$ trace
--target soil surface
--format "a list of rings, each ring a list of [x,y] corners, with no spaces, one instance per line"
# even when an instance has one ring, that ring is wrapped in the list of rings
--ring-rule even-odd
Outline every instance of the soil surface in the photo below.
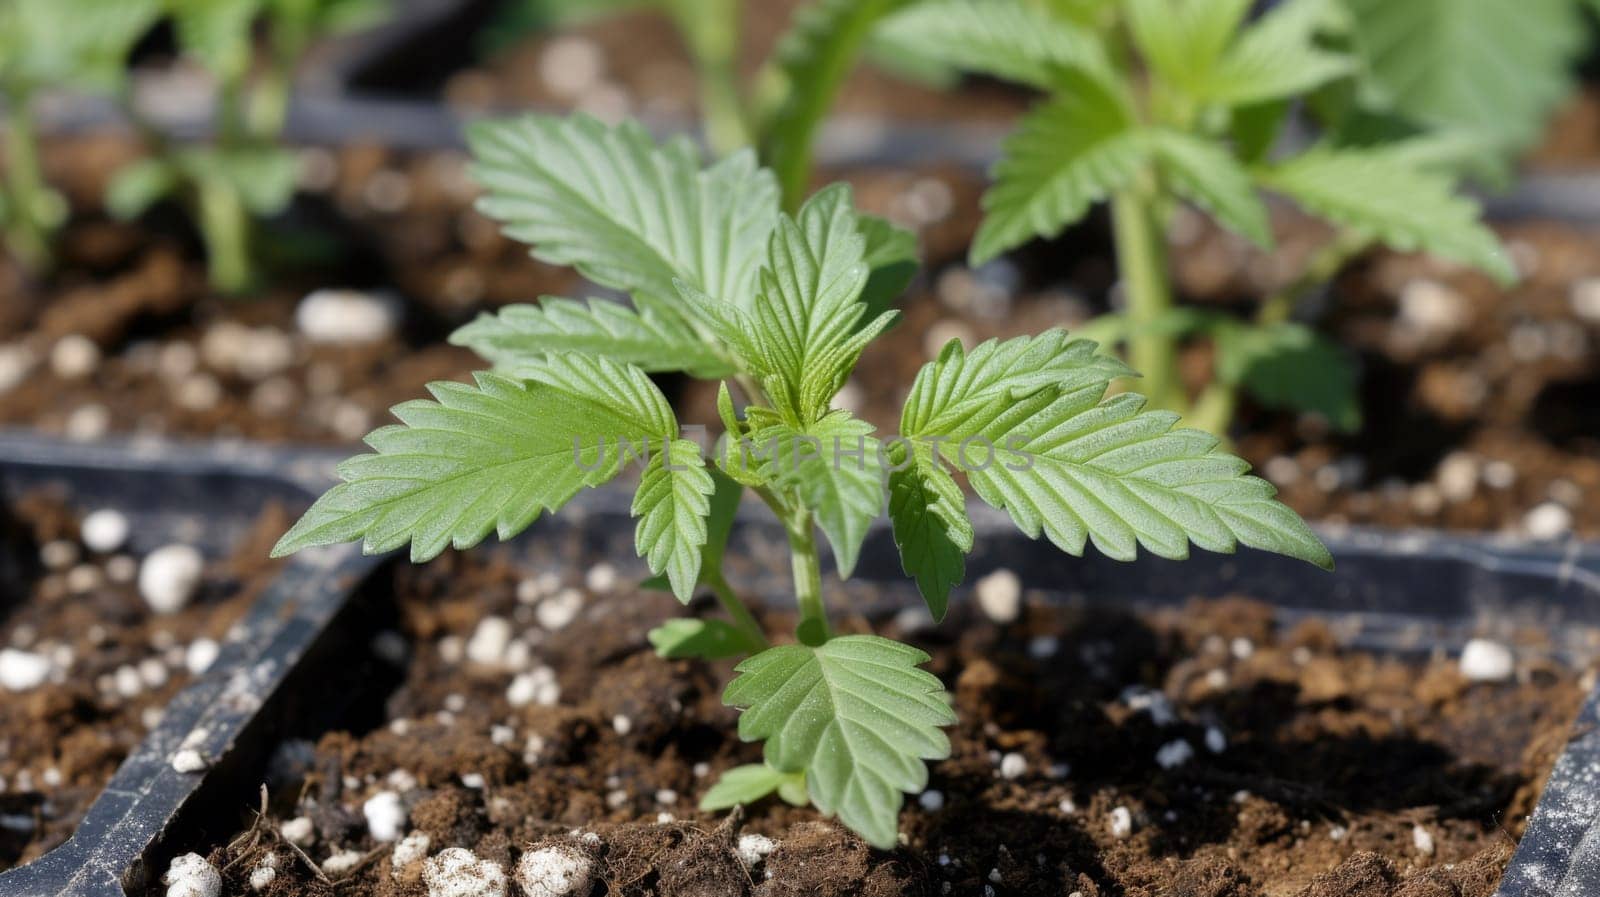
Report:
[[[210,662],[229,631],[270,581],[278,564],[266,560],[269,547],[288,521],[280,510],[268,510],[228,557],[209,563],[192,601],[176,612],[156,615],[141,597],[136,581],[140,561],[126,553],[95,553],[81,543],[78,516],[53,494],[42,492],[25,497],[11,511],[0,511],[0,646],[15,664],[20,654],[43,659],[50,667],[45,681],[19,691],[0,686],[0,870],[29,861],[65,841],[122,761],[159,721],[163,707]]]
[[[1446,895],[1488,897],[1500,876],[1582,699],[1583,675],[1543,658],[1536,642],[1517,646],[1517,673],[1505,683],[1468,683],[1453,659],[1378,656],[1348,647],[1323,623],[1281,624],[1267,606],[1236,598],[1142,613],[1026,605],[1019,621],[999,626],[963,605],[935,629],[920,610],[894,615],[876,628],[926,647],[958,710],[951,758],[932,765],[929,791],[907,799],[899,849],[878,852],[812,810],[766,800],[734,816],[699,814],[694,806],[721,771],[761,756],[734,736],[736,715],[718,700],[732,665],[659,659],[645,643],[648,628],[685,611],[664,593],[636,592],[610,569],[534,568],[482,550],[390,572],[399,628],[373,639],[374,650],[405,664],[404,682],[387,697],[388,723],[280,747],[265,817],[241,807],[241,830],[208,851],[229,895],[425,895],[426,858],[450,847],[472,851],[474,876],[512,875],[521,855],[554,845],[590,858],[601,893],[639,895],[1069,895]],[[385,824],[408,839],[403,850],[372,835]],[[768,628],[785,632],[793,619],[771,612]],[[872,596],[852,585],[851,607]],[[858,616],[841,628],[866,629]]]

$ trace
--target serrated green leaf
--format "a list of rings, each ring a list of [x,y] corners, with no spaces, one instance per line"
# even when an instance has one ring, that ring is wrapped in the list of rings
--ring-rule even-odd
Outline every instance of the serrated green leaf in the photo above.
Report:
[[[983,196],[984,216],[969,256],[974,267],[1034,237],[1053,237],[1086,214],[1090,206],[1133,182],[1150,155],[1148,142],[1134,125],[1133,112],[1119,92],[1096,79],[1069,72],[1060,94],[1029,112],[1003,144],[1002,156],[993,169],[994,184]]]
[[[724,772],[700,801],[699,809],[705,813],[728,809],[734,806],[751,804],[775,792],[787,802],[799,806],[806,804],[804,772],[781,772],[763,763],[738,766]]]
[[[862,326],[867,306],[859,300],[869,274],[864,258],[866,242],[860,233],[848,186],[839,183],[816,193],[793,220],[785,216],[771,239],[767,259],[760,276],[760,289],[750,323],[755,327],[746,344],[747,365],[757,373],[775,405],[794,425],[803,426],[826,413],[831,399],[845,381],[866,344],[887,326],[889,312]]]
[[[785,209],[797,208],[808,187],[814,135],[842,84],[854,68],[864,44],[882,18],[911,0],[815,0],[796,9],[791,25],[778,42],[768,76],[780,101],[765,114],[761,127],[763,156],[781,183]]]
[[[630,511],[637,518],[636,547],[639,556],[644,557],[652,573],[666,575],[676,597],[686,605],[691,599],[701,571],[701,552],[708,539],[707,519],[714,485],[698,444],[690,440],[676,439],[669,443],[667,450],[653,453],[644,471]]]
[[[842,411],[834,411],[800,430],[784,422],[762,428],[749,435],[750,449],[766,458],[760,465],[763,480],[795,495],[816,514],[817,523],[832,545],[840,577],[848,577],[853,571],[869,527],[882,510],[884,498],[883,460],[873,426]]]
[[[923,367],[916,376],[901,413],[900,433],[906,437],[941,437],[957,439],[978,434],[979,428],[973,422],[1047,387],[1073,391],[1090,386],[1105,389],[1113,379],[1135,375],[1126,365],[1112,355],[1098,354],[1096,342],[1072,337],[1064,330],[1053,328],[1037,335],[986,341],[967,353],[958,340],[948,342],[936,360]]]
[[[1246,476],[1248,463],[1215,450],[1218,439],[1197,430],[1173,429],[1177,414],[1143,411],[1144,398],[1127,392],[1101,402],[1113,374],[1093,367],[1093,357],[1056,335],[985,343],[968,355],[954,342],[918,374],[902,415],[901,432],[916,442],[946,441],[939,458],[965,473],[982,500],[1009,513],[1021,530],[1034,539],[1042,532],[1063,551],[1081,555],[1088,540],[1113,559],[1131,560],[1140,545],[1162,557],[1187,558],[1189,541],[1210,551],[1231,552],[1240,543],[1327,565],[1332,563],[1326,550],[1294,512],[1272,499],[1276,491],[1266,481]],[[1059,366],[1053,382],[1030,375],[1049,364],[1037,357],[1051,348],[1073,361]]]
[[[889,446],[889,513],[893,534],[905,572],[914,578],[935,622],[943,621],[951,590],[965,578],[965,554],[972,550],[974,531],[965,509],[965,494],[927,446],[895,441]]]
[[[1250,0],[1127,0],[1123,5],[1134,41],[1148,64],[1168,84],[1179,87],[1200,83],[1208,78],[1250,9]]]
[[[889,310],[913,279],[919,266],[917,238],[911,231],[896,226],[884,219],[872,215],[857,214],[857,229],[864,241],[863,260],[869,270],[868,278],[859,298],[866,308],[862,322],[870,322]]]
[[[670,659],[691,658],[718,660],[746,655],[760,650],[763,646],[752,641],[742,630],[722,620],[686,619],[674,619],[652,629],[646,635],[659,656]]]
[[[1019,0],[936,0],[916,3],[884,20],[877,32],[879,40],[936,58],[953,67],[1049,90],[1057,83],[1060,68],[1076,67],[1107,74],[1111,68],[1097,35],[1067,19],[1060,18]]]
[[[537,372],[539,380],[515,381],[490,373],[477,373],[475,385],[447,382],[429,384],[435,401],[415,400],[390,409],[402,424],[375,429],[366,439],[376,453],[355,456],[339,466],[340,483],[323,495],[272,549],[275,557],[312,546],[361,539],[369,553],[388,551],[410,542],[413,561],[428,560],[448,547],[469,548],[495,530],[503,540],[526,528],[542,511],[558,509],[583,488],[599,485],[615,476],[624,464],[618,441],[660,443],[676,433],[676,422],[664,397],[643,372],[599,359],[557,360]]]
[[[641,126],[631,121],[612,128],[582,114],[567,118],[531,115],[473,125],[467,133],[475,161],[472,172],[487,194],[478,203],[485,215],[500,221],[507,235],[531,245],[534,257],[551,264],[570,265],[596,283],[631,293],[636,304],[667,318],[684,316],[673,281],[680,281],[724,304],[749,304],[768,238],[778,219],[777,188],[770,172],[757,167],[753,154],[740,151],[702,171],[697,150],[683,137],[658,146]]]
[[[242,77],[250,66],[252,54],[252,25],[262,10],[264,0],[168,0],[174,22],[179,45],[183,52],[196,58],[205,68],[224,81]]]
[[[822,813],[833,814],[875,846],[886,849],[895,845],[902,792],[919,792],[927,783],[926,760],[948,757],[950,743],[940,728],[956,722],[938,679],[917,667],[930,658],[922,651],[875,636],[853,635],[833,639],[820,646],[786,645],[768,649],[742,662],[723,696],[725,704],[746,708],[739,721],[739,736],[746,741],[764,740],[767,764],[784,772],[804,772],[810,797]]]
[[[1343,0],[1349,10],[1354,48],[1365,64],[1361,100],[1368,108],[1393,111],[1427,125],[1497,133],[1511,146],[1525,146],[1538,139],[1551,112],[1570,92],[1574,59],[1584,46],[1584,26],[1573,0],[1529,0],[1512,4],[1499,0]]]
[[[1179,86],[1206,100],[1231,105],[1246,105],[1300,96],[1331,81],[1350,75],[1356,70],[1355,59],[1317,46],[1315,38],[1329,20],[1328,6],[1331,0],[1290,0],[1275,7],[1258,22],[1246,29],[1202,80]]]
[[[1493,233],[1480,223],[1481,208],[1475,201],[1455,192],[1451,178],[1421,168],[1382,150],[1323,150],[1319,148],[1257,173],[1262,185],[1286,195],[1311,212],[1357,232],[1364,233],[1400,252],[1421,251],[1477,267],[1507,284],[1517,279],[1514,264]]]
[[[133,45],[150,29],[160,14],[160,0],[8,0],[0,5],[0,83],[10,95],[8,103],[39,89],[70,87],[105,92],[124,81],[127,56]]]
[[[1262,326],[1231,325],[1217,328],[1213,334],[1217,349],[1216,367],[1218,380],[1245,388],[1259,404],[1269,408],[1284,408],[1321,414],[1333,427],[1352,433],[1360,427],[1361,409],[1357,392],[1357,373],[1348,355],[1341,347],[1301,324],[1287,323]]]
[[[977,423],[981,434],[995,447],[994,454],[956,460],[983,501],[1006,512],[1030,539],[1042,534],[1068,554],[1080,555],[1089,540],[1104,554],[1118,560],[1133,560],[1139,547],[1165,558],[1186,559],[1190,542],[1206,550],[1231,553],[1240,544],[1284,554],[1327,567],[1333,563],[1325,547],[1292,510],[1274,500],[1275,488],[1267,481],[1245,475],[1248,463],[1216,450],[1218,438],[1198,430],[1174,429],[1178,414],[1144,410],[1145,398],[1128,392],[1102,401],[1103,389],[1092,387],[1069,392],[1044,390]]]
[[[1210,140],[1167,129],[1155,129],[1149,133],[1158,169],[1177,194],[1206,210],[1227,228],[1261,246],[1270,247],[1273,241],[1267,211],[1249,174],[1222,145]]]
[[[639,312],[622,304],[602,299],[583,301],[544,296],[538,304],[509,305],[495,313],[484,313],[452,334],[449,342],[472,349],[501,371],[513,374],[520,364],[535,363],[551,352],[578,352],[636,366],[647,371],[684,371],[696,377],[715,378],[734,373],[733,367],[720,350],[679,319],[665,317],[648,308]]]

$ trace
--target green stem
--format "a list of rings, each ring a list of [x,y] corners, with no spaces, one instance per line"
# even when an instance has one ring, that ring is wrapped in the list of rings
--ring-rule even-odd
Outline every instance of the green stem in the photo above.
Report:
[[[1186,402],[1177,373],[1176,341],[1164,325],[1173,303],[1163,234],[1157,229],[1153,206],[1147,195],[1125,190],[1114,195],[1112,202],[1114,240],[1128,305],[1130,364],[1143,376],[1143,389],[1154,407],[1184,412]]]
[[[275,141],[282,132],[286,123],[290,98],[290,78],[287,72],[275,68],[262,75],[251,95],[248,108],[248,125],[250,133],[260,140]]]
[[[832,31],[806,66],[806,77],[796,82],[783,75],[783,92],[774,109],[761,120],[760,148],[763,163],[773,170],[779,181],[784,209],[792,213],[801,206],[809,190],[812,172],[815,136],[845,81],[853,70],[864,46],[878,22],[897,7],[899,0],[857,0],[833,26]],[[781,65],[770,63],[774,71],[782,72]]]
[[[1227,440],[1227,434],[1237,406],[1237,386],[1214,379],[1202,392],[1196,401],[1191,412],[1183,421],[1183,425],[1205,431]]]
[[[721,0],[709,3],[705,0],[668,0],[667,9],[696,66],[700,88],[700,101],[706,139],[715,155],[722,157],[751,144],[753,137],[739,85],[737,65],[742,0]]]
[[[1373,243],[1371,237],[1346,230],[1311,256],[1301,274],[1290,284],[1268,296],[1260,305],[1254,319],[1255,326],[1262,327],[1285,323],[1291,320],[1305,296],[1314,289],[1330,280],[1354,258],[1367,250]],[[1185,424],[1225,437],[1238,405],[1238,385],[1214,380],[1200,396]]]
[[[250,220],[242,201],[230,184],[216,180],[204,180],[198,186],[199,221],[208,256],[210,283],[220,292],[234,294],[242,292],[250,286],[254,278],[250,254]]]
[[[722,157],[749,145],[752,139],[736,77],[734,66],[730,60],[724,64],[703,64],[701,68],[701,101],[707,140],[715,156]]]
[[[820,560],[814,533],[812,514],[803,508],[790,523],[788,533],[797,601],[800,613],[800,621],[796,633],[802,644],[821,645],[830,635],[821,588]]]
[[[22,94],[8,97],[5,143],[7,160],[5,176],[9,213],[7,242],[20,264],[29,272],[37,272],[47,267],[50,259],[48,234],[54,227],[47,217],[54,198],[44,180],[40,164],[29,96]]]
[[[733,619],[734,623],[754,644],[764,648],[768,647],[769,643],[760,624],[749,609],[732,589],[720,571],[716,571],[707,579],[706,584],[710,587],[725,611]]]

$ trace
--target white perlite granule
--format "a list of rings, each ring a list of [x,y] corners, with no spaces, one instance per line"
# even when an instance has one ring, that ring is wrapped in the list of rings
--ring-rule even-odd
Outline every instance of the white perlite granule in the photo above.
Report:
[[[1545,502],[1531,509],[1524,517],[1523,528],[1529,537],[1536,540],[1554,540],[1569,535],[1573,522],[1571,511],[1556,502]]]
[[[303,847],[311,843],[314,836],[314,826],[310,818],[303,816],[299,816],[284,822],[280,827],[280,833],[284,839],[297,846]]]
[[[394,873],[399,874],[412,864],[423,860],[427,855],[428,850],[431,845],[431,839],[425,832],[411,832],[395,846],[391,855],[391,865]]]
[[[1414,825],[1412,832],[1413,847],[1423,856],[1432,856],[1436,850],[1433,836],[1427,829],[1420,825]]]
[[[1124,806],[1119,806],[1112,809],[1109,814],[1108,827],[1110,834],[1116,839],[1125,839],[1131,835],[1133,828],[1133,822],[1131,812]]]
[[[392,842],[400,838],[407,821],[407,811],[398,793],[386,790],[375,794],[363,803],[363,813],[371,835],[377,842]]]
[[[452,846],[424,862],[423,877],[429,897],[503,897],[506,893],[506,877],[503,869],[492,861],[479,858],[469,850]]]
[[[0,686],[9,691],[18,692],[30,690],[46,682],[51,670],[51,663],[45,656],[36,653],[9,648],[0,650]]]
[[[515,879],[527,897],[584,897],[592,887],[593,862],[586,852],[575,847],[564,845],[553,845],[536,849],[523,854],[516,868]]]
[[[83,519],[80,530],[81,538],[85,546],[96,553],[107,554],[117,551],[125,544],[130,528],[127,517],[119,511],[108,509],[101,509],[90,513]]]
[[[1486,639],[1477,638],[1467,641],[1460,659],[1460,672],[1468,681],[1483,682],[1502,682],[1510,679],[1515,670],[1515,660],[1511,649],[1500,643]]]
[[[307,295],[296,309],[296,325],[305,336],[314,342],[346,344],[376,342],[389,336],[398,324],[398,304],[389,296],[344,289],[319,289]]]
[[[364,857],[361,852],[353,850],[341,850],[333,853],[319,864],[321,871],[329,875],[341,875],[350,871],[360,864]]]
[[[138,589],[148,606],[157,613],[166,614],[177,612],[187,605],[197,591],[204,568],[203,558],[196,549],[189,545],[175,544],[158,548],[145,558],[140,568],[138,579]]]
[[[177,751],[170,764],[175,771],[185,774],[203,771],[209,765],[201,753],[193,748],[187,748]]]
[[[162,880],[167,886],[166,897],[217,897],[221,890],[222,882],[220,874],[205,858],[195,853],[186,853],[174,859]]]
[[[1008,569],[1000,569],[978,580],[975,584],[976,597],[982,611],[994,622],[1004,624],[1014,622],[1020,614],[1021,602],[1021,583],[1017,575]]]
[[[265,890],[275,879],[278,862],[278,856],[273,853],[267,853],[252,870],[249,879],[249,884],[252,890],[257,891]]]
[[[1025,758],[1019,753],[1011,752],[1004,755],[1000,761],[999,770],[1002,777],[1009,780],[1017,779],[1026,773],[1028,764]]]
[[[749,869],[759,864],[778,847],[777,842],[766,836],[758,834],[745,834],[740,836],[737,845],[737,852],[743,864]]]

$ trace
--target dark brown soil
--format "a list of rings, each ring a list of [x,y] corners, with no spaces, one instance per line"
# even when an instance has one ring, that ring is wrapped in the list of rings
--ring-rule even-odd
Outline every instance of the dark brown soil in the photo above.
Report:
[[[47,493],[36,493],[17,503],[11,530],[2,534],[13,565],[0,580],[0,646],[53,658],[51,679],[29,690],[0,692],[0,869],[27,862],[65,841],[118,766],[160,718],[160,710],[193,678],[188,665],[192,644],[203,641],[220,644],[270,580],[278,564],[265,560],[269,547],[288,521],[281,509],[268,509],[230,556],[208,564],[203,583],[191,603],[169,616],[154,614],[122,571],[138,569],[129,555],[98,556],[78,543],[78,520],[66,505]],[[79,559],[64,567],[52,567],[39,560],[42,545],[74,547]],[[12,576],[25,566],[28,576]]]
[[[372,147],[304,151],[305,189],[288,219],[262,235],[263,254],[277,259],[271,287],[237,297],[219,297],[207,288],[196,245],[174,209],[134,225],[108,222],[99,211],[105,175],[134,150],[125,140],[106,138],[56,141],[47,154],[52,182],[66,186],[78,215],[62,241],[60,270],[49,282],[27,285],[13,268],[0,268],[0,347],[29,358],[26,378],[0,393],[0,424],[22,424],[88,439],[109,431],[305,442],[352,442],[379,421],[389,406],[418,395],[426,381],[465,377],[475,366],[471,353],[444,344],[448,332],[483,308],[571,289],[571,274],[536,263],[468,208],[472,196],[459,155],[411,157]],[[321,287],[374,288],[404,297],[403,324],[388,339],[364,344],[313,343],[295,329],[294,310],[302,295]],[[88,376],[60,376],[49,358],[58,341],[79,334],[96,344],[103,359]],[[275,358],[254,367],[238,364],[240,333],[246,341],[283,343]]]
[[[367,829],[362,804],[379,791],[395,791],[432,853],[459,846],[510,871],[531,844],[565,844],[592,857],[605,894],[673,895],[913,895],[1005,893],[1027,895],[1447,895],[1487,897],[1500,875],[1583,697],[1579,673],[1541,658],[1537,641],[1519,647],[1518,676],[1505,684],[1470,684],[1447,657],[1400,659],[1348,648],[1322,623],[1285,627],[1262,605],[1242,600],[1195,602],[1180,610],[1142,613],[1029,606],[1018,624],[996,627],[963,606],[935,630],[901,615],[877,628],[927,647],[959,713],[952,758],[933,765],[929,794],[907,799],[901,848],[875,851],[812,810],[765,800],[734,819],[697,813],[694,805],[721,770],[760,756],[733,736],[736,715],[718,701],[729,666],[658,659],[645,644],[647,628],[684,611],[666,594],[586,589],[570,567],[564,577],[584,603],[571,625],[552,633],[536,622],[561,579],[535,589],[516,562],[479,552],[393,572],[393,589],[411,656],[403,684],[388,697],[386,727],[325,735],[299,776],[277,782],[266,818],[245,814],[242,833],[209,853],[230,894],[252,894],[248,880],[270,852],[277,867],[267,895],[422,895],[418,861],[398,869]],[[507,621],[533,657],[497,669],[462,659],[462,646],[488,614]],[[561,689],[557,703],[512,707],[507,683],[534,664],[549,664]],[[741,834],[766,834],[777,848],[748,871],[732,852]],[[1181,739],[1194,751],[1188,761],[1165,770],[1155,758]],[[308,865],[348,851],[354,871],[323,874]],[[303,815],[315,833],[290,848],[281,828]],[[1109,821],[1125,810],[1133,826],[1126,838],[1113,834]],[[777,632],[793,622],[774,612],[766,621]]]

